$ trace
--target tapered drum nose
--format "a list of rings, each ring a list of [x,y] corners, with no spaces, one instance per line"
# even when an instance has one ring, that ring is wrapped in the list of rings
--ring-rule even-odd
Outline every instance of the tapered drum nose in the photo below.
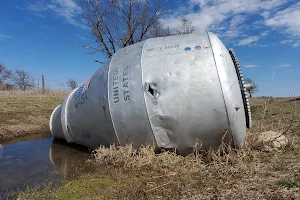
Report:
[[[55,109],[51,117],[50,124],[51,133],[56,137],[62,138],[69,142],[80,144],[91,148],[95,148],[101,145],[107,146],[112,144],[121,145],[132,144],[136,149],[142,145],[154,145],[159,148],[175,148],[180,155],[192,152],[195,145],[200,144],[201,149],[218,148],[222,141],[229,143],[238,148],[243,145],[247,127],[251,126],[251,115],[245,87],[240,67],[236,55],[232,49],[228,50],[215,34],[208,32],[200,32],[192,34],[153,38],[123,48],[118,51],[80,87],[71,92],[60,106]]]

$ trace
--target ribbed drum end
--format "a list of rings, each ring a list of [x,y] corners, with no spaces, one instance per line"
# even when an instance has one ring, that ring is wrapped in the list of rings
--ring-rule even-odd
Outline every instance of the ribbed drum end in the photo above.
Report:
[[[236,55],[233,49],[229,49],[229,52],[234,64],[238,78],[241,92],[243,101],[244,109],[245,109],[246,125],[247,128],[250,128],[252,124],[251,112],[250,105],[248,98],[247,91],[246,89],[244,80],[240,65]]]
[[[60,117],[61,119],[61,111],[62,105],[58,105],[53,111],[51,115],[49,123],[50,131],[53,137],[57,138],[61,138],[62,131],[61,122]]]

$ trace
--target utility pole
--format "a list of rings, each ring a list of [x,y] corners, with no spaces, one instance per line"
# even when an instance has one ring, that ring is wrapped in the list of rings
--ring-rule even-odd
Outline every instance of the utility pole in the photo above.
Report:
[[[44,74],[42,74],[42,93],[45,94],[45,83]]]

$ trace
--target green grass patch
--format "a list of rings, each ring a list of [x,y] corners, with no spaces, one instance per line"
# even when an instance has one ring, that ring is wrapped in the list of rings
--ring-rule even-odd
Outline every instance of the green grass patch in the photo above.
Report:
[[[135,190],[131,190],[142,184],[134,177],[130,177],[127,175],[122,175],[117,179],[108,175],[100,175],[100,173],[96,173],[94,174],[82,175],[82,176],[64,183],[59,187],[54,187],[48,186],[41,189],[39,187],[19,193],[19,199],[29,200],[40,199],[60,199],[64,200],[75,199],[114,199],[123,196],[122,200],[123,199],[129,199],[125,196],[138,197],[136,196],[143,197],[142,190],[139,192]]]
[[[298,180],[283,180],[279,182],[279,185],[287,188],[293,188],[295,187],[300,188],[300,181]]]

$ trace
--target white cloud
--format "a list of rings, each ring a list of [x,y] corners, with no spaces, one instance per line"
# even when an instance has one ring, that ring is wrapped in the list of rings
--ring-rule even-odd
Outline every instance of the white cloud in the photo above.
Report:
[[[299,3],[292,5],[289,7],[283,10],[278,12],[272,17],[265,22],[266,25],[269,26],[276,28],[284,28],[285,30],[284,29],[285,32],[295,36],[300,36],[300,1]]]
[[[286,44],[294,46],[292,47],[296,47],[300,46],[300,40],[298,39],[289,39],[287,40],[283,40],[279,43],[282,44]]]
[[[238,26],[243,23],[246,19],[246,17],[242,15],[237,15],[233,17],[230,21],[230,27],[234,28]]]
[[[237,37],[240,33],[239,30],[235,29],[236,30],[228,30],[223,33],[222,32],[222,36],[229,38],[233,38]]]
[[[31,19],[29,18],[28,18],[24,18],[25,20],[31,23],[35,22]]]
[[[284,44],[285,44],[293,42],[293,40],[284,40],[279,43]]]
[[[25,9],[29,10],[33,12],[39,12],[37,13],[42,12],[48,10],[47,5],[44,5],[44,2],[38,1],[35,3],[28,3]],[[17,8],[22,9],[24,8],[22,8],[17,6]]]
[[[290,67],[292,65],[290,64],[281,64],[280,67]]]
[[[260,14],[264,19],[268,19],[270,17],[271,13],[270,11],[265,11]]]
[[[237,44],[241,46],[248,45],[259,40],[260,37],[256,36],[250,36],[250,37],[240,40],[241,41]]]
[[[293,37],[293,43],[288,44],[295,46],[300,46],[299,38],[300,34],[300,2],[292,4],[290,0],[187,0],[189,6],[185,6],[188,11],[182,12],[175,11],[162,19],[161,20],[162,24],[172,29],[176,29],[181,26],[180,19],[183,16],[190,20],[197,29],[202,30],[206,30],[214,32],[222,38],[227,40],[233,43],[233,42],[242,38],[250,31],[261,32],[259,36],[254,36],[241,40],[240,45],[250,44],[256,41],[261,37],[269,37],[270,31],[276,33],[282,33],[290,39]],[[192,9],[195,6],[199,6],[200,10],[196,12]],[[256,21],[252,22],[254,18]]]
[[[292,46],[297,47],[299,47],[300,45],[300,40],[295,41],[292,45]]]
[[[0,39],[10,38],[12,37],[7,35],[1,34],[0,34]]]
[[[223,32],[221,33],[222,37],[230,39],[238,37],[243,35],[243,33],[240,28],[240,26],[245,26],[243,25],[242,25],[246,19],[246,17],[242,15],[237,15],[233,17],[232,18],[229,22],[229,27],[223,27],[223,30],[218,29],[220,28],[213,27],[214,30],[218,32],[219,31]]]
[[[76,18],[77,17],[82,13],[81,7],[76,4],[73,0],[52,0],[52,10],[54,11],[60,16],[64,18],[71,24],[77,26],[82,26],[82,24],[77,21]]]
[[[255,68],[259,66],[252,64],[251,64],[247,64],[243,66],[246,68]]]
[[[86,40],[86,38],[85,37],[78,34],[75,36],[79,38],[82,40]]]
[[[41,14],[37,13],[35,13],[35,15],[41,18],[45,18],[45,16]]]
[[[37,15],[41,17],[45,17],[44,13],[48,12],[52,12],[53,13],[57,16],[63,18],[69,23],[75,26],[83,28],[86,28],[80,19],[81,19],[82,10],[80,6],[73,0],[53,0],[49,1],[38,1],[35,3],[28,3],[25,9],[35,13]]]
[[[267,36],[269,33],[268,29],[267,31],[265,31],[260,35],[263,37]]]
[[[285,33],[288,39],[293,41],[285,43],[296,47],[300,45],[299,37],[300,35],[300,3],[291,4],[289,0],[186,0],[184,6],[180,6],[176,9],[169,11],[167,15],[160,20],[163,25],[172,29],[178,29],[181,25],[180,18],[183,16],[192,22],[193,26],[202,31],[206,30],[214,32],[220,37],[231,43],[238,41],[238,45],[248,45],[263,46],[265,45],[253,44],[261,38],[269,36],[270,31],[275,32],[280,32]],[[37,0],[36,3],[27,3],[26,9],[41,17],[45,17],[50,13],[54,14],[59,17],[65,19],[65,21],[77,27],[86,28],[81,16],[82,10],[75,0]],[[257,32],[256,36],[249,35],[250,32]],[[200,10],[196,11],[193,9],[196,5]]]
[[[245,16],[240,15],[243,14],[252,14],[262,10],[263,11],[270,10],[284,4],[288,0],[272,0],[268,1],[260,0],[189,0],[193,5],[197,5],[201,8],[201,12],[191,12],[184,17],[192,21],[195,26],[202,29],[206,29],[215,24],[218,24],[229,18],[234,17],[238,17],[233,19],[233,24],[240,21],[244,21]],[[162,23],[171,27],[169,28],[178,28],[180,25],[178,16],[174,15],[171,15],[163,19],[162,18]]]

